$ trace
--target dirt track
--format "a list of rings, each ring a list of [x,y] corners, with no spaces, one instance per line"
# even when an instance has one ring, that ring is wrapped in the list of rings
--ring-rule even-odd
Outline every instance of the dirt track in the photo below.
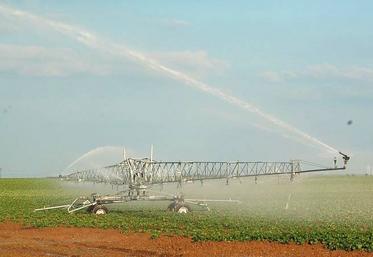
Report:
[[[4,223],[0,225],[0,256],[93,256],[139,256],[143,257],[148,256],[186,256],[190,257],[199,256],[233,256],[260,257],[315,256],[322,257],[327,256],[331,256],[335,257],[340,256],[373,256],[373,253],[359,252],[329,251],[319,245],[315,246],[307,245],[302,246],[296,245],[288,245],[264,242],[211,242],[193,243],[189,238],[173,237],[163,236],[157,239],[151,239],[149,235],[140,233],[123,234],[116,230],[108,230],[84,228],[25,228],[18,224]]]

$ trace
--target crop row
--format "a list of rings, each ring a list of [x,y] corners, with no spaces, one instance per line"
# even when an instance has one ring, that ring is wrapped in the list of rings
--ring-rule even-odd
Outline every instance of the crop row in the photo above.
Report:
[[[313,244],[320,243],[331,249],[341,249],[350,250],[361,249],[367,251],[373,251],[373,224],[371,213],[367,212],[363,213],[358,220],[348,218],[348,212],[344,219],[334,219],[332,215],[322,215],[316,219],[296,218],[292,215],[268,215],[258,212],[249,212],[245,215],[239,215],[220,210],[205,213],[197,212],[186,215],[180,215],[166,212],[160,209],[153,208],[133,207],[124,211],[114,210],[104,216],[94,216],[83,211],[72,215],[61,210],[33,213],[32,209],[46,205],[60,204],[70,201],[78,193],[73,190],[68,191],[62,187],[54,180],[0,180],[0,220],[11,220],[38,227],[70,226],[81,227],[116,228],[126,232],[138,231],[150,233],[153,238],[161,234],[189,236],[196,241],[204,240],[223,241],[265,240],[284,243],[293,242],[300,244]]]

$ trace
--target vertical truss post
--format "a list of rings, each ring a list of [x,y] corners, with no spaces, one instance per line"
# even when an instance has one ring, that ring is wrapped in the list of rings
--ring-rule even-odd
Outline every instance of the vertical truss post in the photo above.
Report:
[[[177,165],[176,172],[176,177],[177,175],[176,179],[177,183],[177,188],[182,188],[182,176],[181,163],[180,161]]]
[[[290,180],[292,182],[294,182],[295,176],[300,170],[300,161],[298,160],[292,160],[290,161],[291,165],[291,169]]]

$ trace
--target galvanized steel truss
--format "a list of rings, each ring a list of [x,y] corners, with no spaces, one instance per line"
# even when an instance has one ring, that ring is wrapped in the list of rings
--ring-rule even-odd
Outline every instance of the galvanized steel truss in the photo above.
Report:
[[[98,169],[83,170],[72,173],[65,178],[82,181],[101,182],[107,183],[132,186],[171,183],[180,183],[190,181],[199,181],[214,179],[226,179],[246,177],[253,177],[269,175],[282,175],[287,174],[292,177],[298,173],[334,170],[345,169],[336,167],[332,168],[323,168],[304,170],[301,169],[301,161],[279,162],[243,162],[239,161],[231,162],[217,162],[195,161],[152,161],[148,159],[135,159],[129,158],[118,164]]]

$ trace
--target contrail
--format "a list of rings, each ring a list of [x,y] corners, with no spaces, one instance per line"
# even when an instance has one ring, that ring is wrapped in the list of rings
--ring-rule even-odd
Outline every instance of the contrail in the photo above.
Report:
[[[180,71],[173,69],[162,64],[158,61],[147,56],[140,52],[98,37],[87,30],[60,22],[49,19],[26,12],[0,5],[0,12],[4,15],[14,17],[33,24],[49,28],[70,37],[87,46],[90,48],[97,49],[115,56],[122,56],[133,60],[147,67],[174,79],[182,82],[187,85],[205,93],[212,95],[240,108],[255,114],[274,125],[291,133],[298,136],[303,139],[316,145],[321,146],[332,153],[338,153],[338,150],[314,137],[277,118],[272,115],[261,110],[254,105],[235,96],[225,93],[219,89],[215,88]]]

